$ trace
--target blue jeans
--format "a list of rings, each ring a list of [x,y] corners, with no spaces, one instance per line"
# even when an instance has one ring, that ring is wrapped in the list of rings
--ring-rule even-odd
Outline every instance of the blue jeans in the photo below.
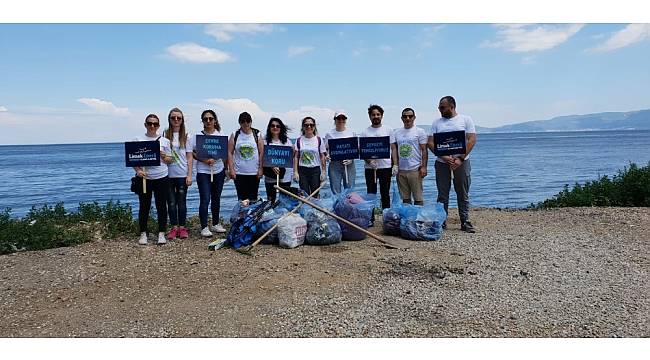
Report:
[[[336,194],[341,193],[341,183],[343,183],[343,188],[347,189],[355,186],[356,173],[354,161],[351,164],[347,165],[347,182],[345,175],[345,167],[342,163],[342,161],[331,161],[329,165],[328,172],[330,183],[330,187],[333,195]]]
[[[186,220],[187,210],[186,203],[187,191],[186,178],[169,178],[169,191],[167,199],[167,203],[171,227],[179,225],[184,227],[186,224]]]
[[[225,170],[223,170],[219,173],[213,175],[213,182],[210,182],[210,174],[197,173],[197,183],[199,191],[200,200],[199,211],[199,215],[201,226],[201,228],[205,228],[208,224],[208,204],[211,204],[212,222],[213,226],[219,223],[220,216],[220,199],[223,188],[225,177]]]

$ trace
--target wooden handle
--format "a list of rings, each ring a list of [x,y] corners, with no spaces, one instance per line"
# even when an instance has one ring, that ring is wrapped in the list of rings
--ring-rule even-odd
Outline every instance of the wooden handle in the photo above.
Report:
[[[360,231],[364,233],[369,236],[374,238],[391,248],[398,249],[399,247],[395,245],[390,242],[385,240],[379,236],[374,234],[343,218],[325,209],[288,191],[277,186],[278,190],[302,202],[307,204],[320,211]]]

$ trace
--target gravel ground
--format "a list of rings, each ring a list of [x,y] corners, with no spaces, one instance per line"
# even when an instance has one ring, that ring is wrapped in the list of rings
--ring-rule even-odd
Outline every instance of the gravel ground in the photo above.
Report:
[[[164,246],[139,246],[135,237],[126,241],[95,241],[81,246],[0,256],[0,337],[650,337],[650,283],[648,278],[650,246],[650,208],[573,208],[543,211],[476,209],[471,212],[477,234],[462,233],[454,213],[440,242],[415,242],[384,236],[408,247],[401,249],[388,249],[372,238],[325,247],[305,246],[290,250],[264,245],[257,247],[251,257],[226,249],[207,251],[207,241],[197,238],[172,242]]]

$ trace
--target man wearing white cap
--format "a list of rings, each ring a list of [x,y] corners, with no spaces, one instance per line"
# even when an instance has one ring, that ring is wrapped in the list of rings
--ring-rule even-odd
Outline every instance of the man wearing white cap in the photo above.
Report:
[[[356,174],[354,160],[348,159],[349,160],[334,161],[330,161],[329,165],[328,172],[332,194],[337,194],[341,192],[341,182],[344,189],[353,188],[355,184]],[[351,131],[346,129],[347,116],[343,110],[338,110],[334,116],[335,128],[328,131],[324,138],[326,146],[328,146],[329,139],[334,139],[355,137],[356,135]],[[327,147],[328,151],[329,154],[329,147]]]

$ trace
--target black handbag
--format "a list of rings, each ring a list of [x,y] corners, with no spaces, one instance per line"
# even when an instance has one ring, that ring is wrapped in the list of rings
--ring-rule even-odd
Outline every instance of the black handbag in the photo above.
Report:
[[[136,176],[135,176],[131,178],[131,192],[135,193],[136,194],[143,194],[143,178]]]
[[[271,178],[276,178],[277,174],[273,171],[273,167],[263,167],[263,175],[264,175]],[[284,176],[286,172],[286,168],[281,168],[283,167],[279,168],[279,177],[282,179]]]

